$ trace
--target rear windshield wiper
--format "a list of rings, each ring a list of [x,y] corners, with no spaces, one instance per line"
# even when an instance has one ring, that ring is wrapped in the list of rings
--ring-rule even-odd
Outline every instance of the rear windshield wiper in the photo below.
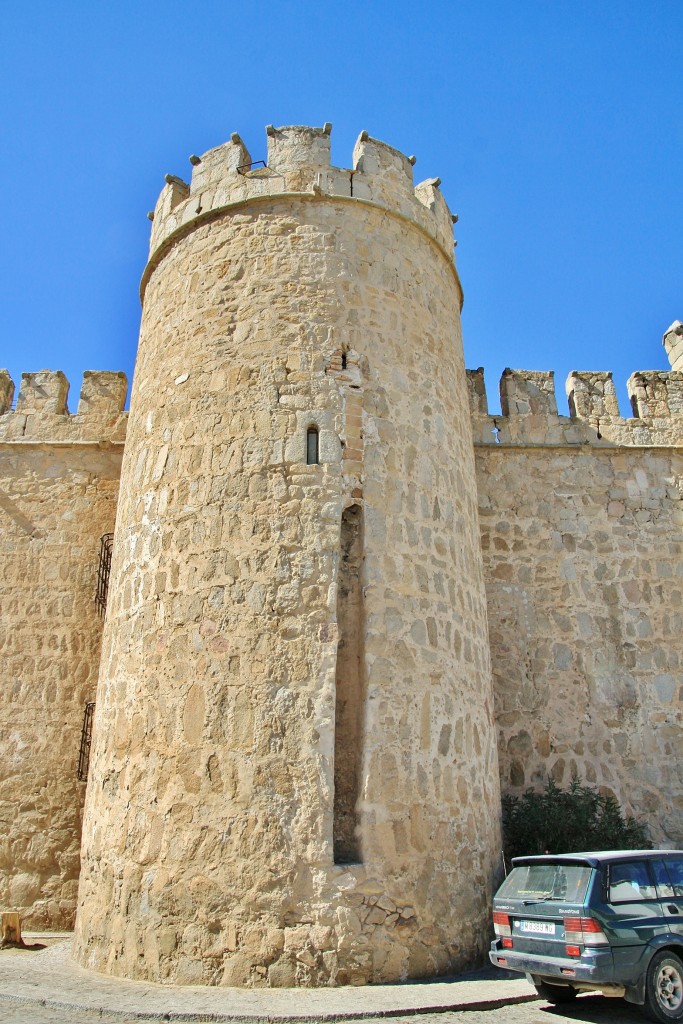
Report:
[[[551,895],[547,895],[534,899],[523,900],[523,905],[529,905],[538,903],[542,903],[550,901],[566,902],[566,897],[557,896]]]

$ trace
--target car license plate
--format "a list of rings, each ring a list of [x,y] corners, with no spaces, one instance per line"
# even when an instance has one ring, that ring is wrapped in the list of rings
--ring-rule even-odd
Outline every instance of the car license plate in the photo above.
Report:
[[[525,920],[521,920],[520,925],[521,931],[526,933],[548,935],[555,935],[555,925],[551,922]]]

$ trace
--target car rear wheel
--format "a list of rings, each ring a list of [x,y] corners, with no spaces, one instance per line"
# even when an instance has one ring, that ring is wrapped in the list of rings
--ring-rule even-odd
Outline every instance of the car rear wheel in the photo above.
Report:
[[[552,1004],[557,1004],[568,1003],[575,999],[577,994],[576,990],[568,986],[558,986],[546,982],[534,981],[534,986],[539,996],[543,999]]]
[[[683,962],[675,953],[664,950],[653,956],[648,967],[646,979],[644,1013],[652,1020],[660,1022],[674,1022],[683,1021]]]

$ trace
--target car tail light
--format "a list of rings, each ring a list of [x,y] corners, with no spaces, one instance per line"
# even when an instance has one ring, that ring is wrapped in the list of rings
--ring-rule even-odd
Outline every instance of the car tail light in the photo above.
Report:
[[[565,949],[567,956],[580,957],[581,955],[581,950],[579,946],[575,945],[566,945]]]
[[[595,946],[608,944],[608,940],[602,929],[600,923],[594,919],[581,917],[582,918],[564,918],[565,935],[567,939],[571,939],[586,946]]]
[[[503,937],[501,943],[503,948],[509,949],[513,949],[513,942],[512,938]]]
[[[505,913],[494,911],[493,915],[494,931],[497,936],[502,936],[511,937],[511,926],[509,914]]]

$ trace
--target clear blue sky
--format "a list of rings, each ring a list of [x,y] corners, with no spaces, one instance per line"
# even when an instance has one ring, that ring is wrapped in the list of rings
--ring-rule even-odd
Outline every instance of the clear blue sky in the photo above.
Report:
[[[494,405],[502,368],[555,369],[560,410],[567,413],[563,382],[571,369],[613,370],[626,416],[625,380],[633,370],[669,368],[660,340],[664,329],[683,314],[683,202],[682,198],[683,104],[683,2],[676,0],[454,0],[421,5],[400,0],[358,3],[179,0],[62,0],[58,3],[4,0],[1,19],[0,126],[4,178],[0,365],[8,366],[18,386],[21,371],[62,368],[72,383],[70,406],[75,409],[83,369],[122,369],[132,376],[140,310],[137,293],[148,241],[147,211],[153,207],[166,172],[189,175],[188,155],[218,145],[238,130],[256,159],[265,157],[265,124],[333,124],[333,161],[349,167],[354,140],[361,129],[417,157],[416,180],[438,175],[451,209],[459,213],[457,260],[465,291],[463,320],[467,366],[485,366],[490,403]]]

